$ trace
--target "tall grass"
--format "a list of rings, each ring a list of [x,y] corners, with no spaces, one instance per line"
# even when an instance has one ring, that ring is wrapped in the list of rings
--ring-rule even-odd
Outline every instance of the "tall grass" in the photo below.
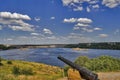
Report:
[[[8,60],[2,60],[2,62],[3,66],[0,66],[0,80],[55,80],[62,77],[62,69],[58,67],[52,66],[47,65],[38,63],[31,62],[19,61],[15,60],[17,61],[12,60],[12,62],[11,60],[12,64],[8,64]]]

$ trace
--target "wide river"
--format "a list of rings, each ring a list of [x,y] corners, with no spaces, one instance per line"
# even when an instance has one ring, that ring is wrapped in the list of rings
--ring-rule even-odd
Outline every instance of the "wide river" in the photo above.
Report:
[[[120,50],[109,50],[95,49],[81,50],[77,51],[69,48],[38,48],[36,49],[24,49],[26,50],[16,49],[10,50],[0,51],[0,56],[3,58],[11,60],[22,60],[27,61],[38,62],[47,64],[52,65],[63,67],[65,64],[59,60],[58,61],[57,56],[61,55],[61,56],[66,58],[72,61],[74,61],[77,57],[82,56],[88,56],[89,58],[93,58],[103,55],[107,55],[115,57],[120,58]]]

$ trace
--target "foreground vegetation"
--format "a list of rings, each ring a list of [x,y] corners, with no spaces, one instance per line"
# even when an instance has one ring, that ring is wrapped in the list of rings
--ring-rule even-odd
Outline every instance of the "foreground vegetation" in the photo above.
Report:
[[[120,71],[120,59],[115,58],[110,56],[102,56],[95,58],[91,59],[85,56],[82,56],[78,57],[75,61],[75,63],[79,65],[87,68],[93,71],[102,72],[107,72],[116,71]]]
[[[80,66],[84,67],[92,71],[93,71],[98,74],[98,78],[101,80],[120,80],[120,60],[119,58],[115,58],[110,56],[102,56],[95,58],[91,59],[85,56],[82,56],[78,57],[75,61],[75,63],[79,65]],[[81,80],[77,78],[80,78],[80,75],[78,74],[79,72],[73,69],[71,71],[71,67],[67,66],[64,67],[65,75],[67,76],[73,80]]]
[[[96,49],[107,49],[120,50],[120,42],[104,42],[100,43],[86,43],[72,44],[66,45],[65,48],[83,48]]]
[[[0,80],[55,80],[61,77],[62,75],[62,69],[59,68],[54,66],[51,66],[43,64],[31,62],[19,61],[12,61],[14,60],[10,61],[6,60],[1,60],[0,63],[1,63],[0,68]]]
[[[82,56],[78,57],[75,61],[75,63],[79,65],[80,66],[85,67],[90,70],[92,71],[99,72],[120,72],[120,59],[119,58],[115,58],[110,56],[102,56],[95,58],[93,58],[91,59],[86,56]],[[67,71],[70,67],[69,66],[65,66],[65,73],[67,73]]]

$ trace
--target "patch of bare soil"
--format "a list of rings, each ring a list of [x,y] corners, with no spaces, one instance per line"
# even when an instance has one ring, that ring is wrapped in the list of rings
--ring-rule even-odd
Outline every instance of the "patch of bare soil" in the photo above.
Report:
[[[102,72],[100,73],[98,73],[99,79],[102,80],[120,80],[120,72],[103,72],[105,73]]]

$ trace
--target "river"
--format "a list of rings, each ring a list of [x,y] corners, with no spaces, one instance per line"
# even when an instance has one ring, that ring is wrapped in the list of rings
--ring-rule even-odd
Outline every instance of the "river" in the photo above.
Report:
[[[57,66],[63,67],[65,64],[59,60],[57,58],[58,55],[60,55],[72,61],[74,61],[77,57],[82,56],[88,56],[89,58],[93,58],[103,55],[107,55],[112,56],[118,58],[120,58],[120,50],[111,50],[95,49],[91,49],[83,50],[85,49],[77,51],[70,48],[37,48],[35,49],[24,49],[26,50],[16,49],[10,50],[0,51],[0,56],[3,58],[10,60],[22,60],[27,61],[38,62],[47,64]]]

